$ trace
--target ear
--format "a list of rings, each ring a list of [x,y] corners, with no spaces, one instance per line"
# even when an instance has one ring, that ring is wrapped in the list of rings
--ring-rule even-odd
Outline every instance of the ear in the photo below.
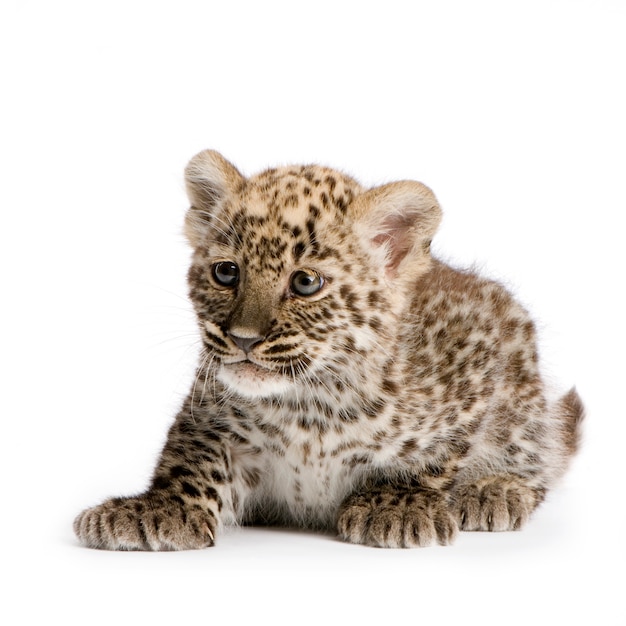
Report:
[[[206,150],[193,157],[185,168],[185,181],[187,193],[191,206],[186,215],[185,234],[192,245],[197,246],[204,238],[211,220],[226,198],[240,191],[245,183],[245,179],[236,168],[219,153],[211,150]]]
[[[421,183],[412,181],[400,181],[372,189],[357,197],[353,205],[353,214],[359,233],[367,245],[372,246],[379,257],[388,278],[392,280],[404,277],[408,279],[416,277],[421,269],[425,269],[430,260],[430,242],[441,220],[441,210],[436,198],[431,190]]]

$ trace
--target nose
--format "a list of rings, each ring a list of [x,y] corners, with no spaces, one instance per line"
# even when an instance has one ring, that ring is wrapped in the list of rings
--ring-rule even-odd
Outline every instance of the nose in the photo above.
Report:
[[[233,342],[245,353],[247,354],[251,351],[253,347],[262,342],[264,338],[260,336],[246,337],[239,336],[228,331],[228,335]]]

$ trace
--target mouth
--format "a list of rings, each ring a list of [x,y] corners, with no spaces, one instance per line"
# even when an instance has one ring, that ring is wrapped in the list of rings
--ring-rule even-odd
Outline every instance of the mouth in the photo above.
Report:
[[[243,360],[230,363],[224,363],[223,367],[229,370],[238,372],[242,375],[253,376],[271,375],[271,370],[264,366],[255,363],[248,359],[243,359]]]
[[[290,385],[288,380],[279,373],[272,370],[267,367],[254,362],[246,358],[238,361],[222,364],[218,372],[218,378],[228,387],[240,395],[251,398],[266,397],[284,393]]]
[[[230,368],[249,368],[250,370],[257,369],[261,371],[269,372],[273,370],[268,364],[258,361],[249,355],[244,356],[239,356],[222,359],[222,366]]]

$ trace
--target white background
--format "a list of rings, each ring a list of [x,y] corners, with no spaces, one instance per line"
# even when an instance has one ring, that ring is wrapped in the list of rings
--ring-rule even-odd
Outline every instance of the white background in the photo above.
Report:
[[[626,624],[624,601],[625,519],[624,278],[626,10],[624,2],[571,0],[384,2],[313,1],[91,2],[3,0],[0,10],[0,102],[1,408],[1,623],[6,624],[199,624],[203,623],[350,624]],[[332,537],[276,530],[242,529],[229,532],[213,550],[172,554],[108,553],[79,548],[70,527],[78,511],[108,496],[134,493],[145,487],[168,426],[191,380],[197,344],[184,278],[189,254],[181,234],[185,206],[181,171],[192,154],[209,147],[220,150],[247,174],[276,164],[318,161],[344,170],[370,185],[412,177],[434,188],[446,217],[435,243],[435,253],[460,265],[474,264],[510,285],[538,320],[546,365],[565,388],[575,383],[589,408],[584,448],[566,478],[522,533],[461,535],[454,547],[406,551],[385,551],[341,544]]]

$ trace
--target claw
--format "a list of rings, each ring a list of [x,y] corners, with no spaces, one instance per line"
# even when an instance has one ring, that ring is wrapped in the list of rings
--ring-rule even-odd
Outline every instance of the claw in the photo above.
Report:
[[[205,524],[205,530],[213,543],[215,541],[214,536],[208,524]]]

